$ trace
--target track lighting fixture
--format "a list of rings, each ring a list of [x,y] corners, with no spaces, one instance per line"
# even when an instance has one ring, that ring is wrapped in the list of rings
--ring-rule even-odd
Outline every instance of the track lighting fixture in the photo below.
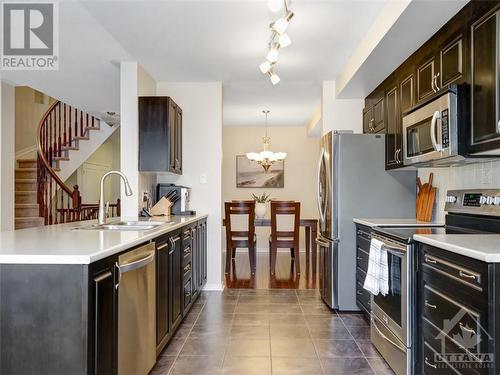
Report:
[[[274,85],[278,84],[280,81],[280,77],[275,73],[271,70],[269,70],[267,74],[269,75],[271,83]]]
[[[266,58],[268,60],[259,65],[259,68],[262,73],[268,75],[272,84],[275,85],[280,82],[280,78],[273,70],[278,60],[280,49],[289,46],[292,42],[289,36],[285,32],[294,14],[293,12],[289,10],[287,0],[268,0],[268,6],[271,11],[276,12],[284,8],[284,13],[282,17],[270,24],[271,34],[269,45],[269,49]]]
[[[279,36],[278,41],[280,48],[284,48],[290,45],[292,42],[289,36],[285,33],[284,33],[280,35]]]
[[[294,13],[290,11],[287,11],[286,15],[282,17],[273,23],[271,24],[271,28],[279,34],[283,34],[286,30],[289,24],[291,19],[294,15]]]
[[[276,44],[272,46],[267,55],[267,60],[271,63],[276,63],[278,59],[279,53],[279,45]]]
[[[268,7],[271,12],[277,12],[281,10],[283,6],[283,0],[268,0]]]

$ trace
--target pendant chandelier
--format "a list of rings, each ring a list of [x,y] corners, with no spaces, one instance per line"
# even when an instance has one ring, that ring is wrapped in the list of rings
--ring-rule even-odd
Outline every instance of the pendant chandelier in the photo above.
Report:
[[[270,138],[267,131],[268,125],[268,114],[271,112],[268,110],[261,111],[265,114],[265,135],[262,139],[263,147],[263,151],[259,152],[252,152],[245,154],[249,160],[255,161],[262,166],[266,173],[268,172],[271,165],[278,161],[284,160],[286,158],[287,154],[283,152],[273,152],[268,149],[270,142]]]

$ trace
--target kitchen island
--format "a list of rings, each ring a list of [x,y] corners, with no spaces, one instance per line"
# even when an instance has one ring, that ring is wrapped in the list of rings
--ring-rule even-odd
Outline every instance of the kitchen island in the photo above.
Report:
[[[206,283],[207,240],[206,215],[174,216],[170,220],[154,217],[152,221],[161,223],[149,230],[104,230],[86,229],[94,222],[88,221],[20,230],[0,233],[0,370],[2,374],[140,374],[137,370],[153,366],[157,355],[168,342]],[[125,367],[127,360],[125,353],[152,353],[147,360],[138,354],[137,369]],[[140,342],[135,340],[134,332],[140,332]]]

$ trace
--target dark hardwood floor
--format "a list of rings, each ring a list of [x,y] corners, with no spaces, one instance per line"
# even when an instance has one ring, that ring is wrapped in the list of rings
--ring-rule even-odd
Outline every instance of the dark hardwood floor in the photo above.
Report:
[[[318,286],[318,276],[317,272],[313,272],[311,262],[306,266],[306,260],[305,253],[300,253],[300,262],[301,274],[296,277],[294,266],[294,261],[291,260],[290,252],[279,252],[277,258],[275,276],[270,276],[269,253],[265,252],[261,252],[257,253],[256,274],[252,277],[250,270],[248,252],[237,252],[235,258],[232,262],[231,273],[225,275],[225,287],[231,288],[270,289],[268,288],[287,289],[316,289]],[[225,253],[222,258],[225,259]]]

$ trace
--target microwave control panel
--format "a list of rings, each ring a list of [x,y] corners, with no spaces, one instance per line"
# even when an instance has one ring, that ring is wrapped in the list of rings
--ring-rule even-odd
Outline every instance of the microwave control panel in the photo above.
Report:
[[[441,112],[441,127],[442,143],[442,147],[445,148],[449,147],[449,111],[450,110],[446,109],[442,111]]]

